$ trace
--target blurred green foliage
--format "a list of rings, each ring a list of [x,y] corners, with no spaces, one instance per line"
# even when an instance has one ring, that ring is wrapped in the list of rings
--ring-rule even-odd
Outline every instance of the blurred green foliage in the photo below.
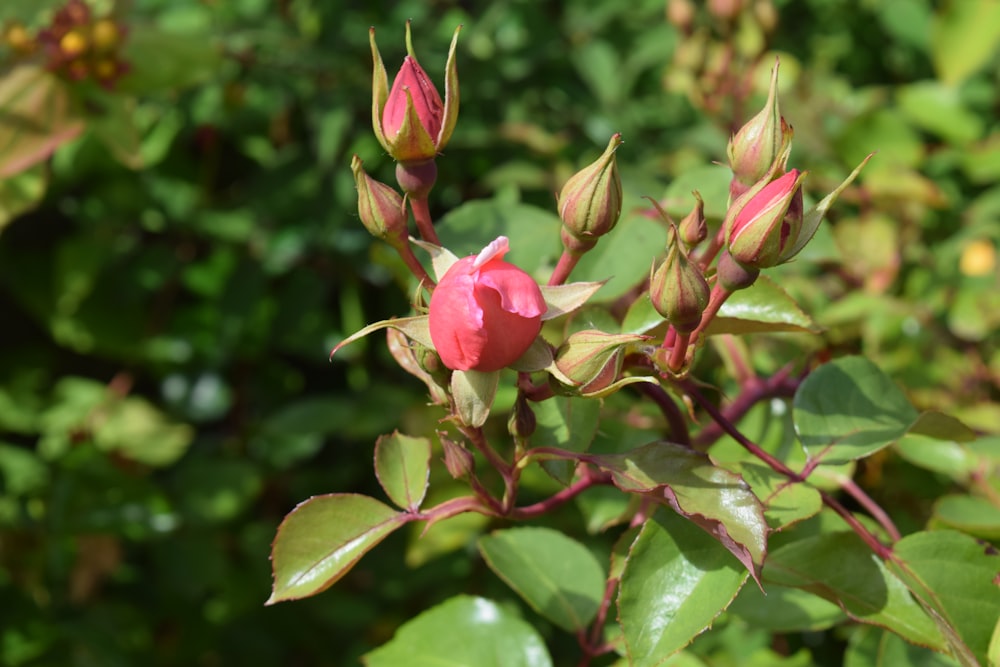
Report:
[[[62,2],[7,0],[0,11],[6,33],[0,100],[0,665],[343,665],[388,640],[399,623],[455,593],[472,592],[515,604],[513,596],[467,550],[484,521],[471,515],[435,528],[424,540],[395,535],[331,590],[310,600],[264,608],[270,585],[268,552],[277,522],[299,501],[327,491],[377,491],[370,467],[375,437],[408,424],[425,431],[439,415],[425,408],[423,388],[395,366],[380,340],[354,344],[328,362],[331,346],[369,322],[407,312],[406,267],[370,239],[357,220],[349,158],[356,152],[376,176],[391,182],[392,165],[371,134],[369,26],[375,26],[388,68],[403,57],[403,24],[411,18],[420,61],[438,82],[454,25],[464,24],[458,47],[463,108],[430,202],[437,218],[450,211],[456,246],[484,198],[553,210],[554,193],[575,168],[594,158],[616,130],[627,140],[619,152],[628,209],[652,194],[681,215],[691,204],[689,193],[723,159],[727,136],[760,102],[774,53],[781,54],[783,114],[796,125],[795,166],[811,170],[810,192],[827,192],[871,149],[880,152],[845,198],[849,205],[801,256],[773,276],[825,327],[825,333],[762,336],[758,365],[765,370],[819,347],[863,352],[896,378],[919,407],[950,411],[980,431],[1000,435],[1000,277],[995,250],[1000,242],[1000,8],[989,0],[814,0],[775,2],[772,31],[760,15],[725,30],[701,10],[689,35],[666,22],[663,0],[435,2],[93,0],[94,16],[112,16],[124,29],[120,54],[130,71],[111,87],[60,78],[42,69],[43,53],[21,55],[8,37],[14,24],[36,35]],[[906,458],[883,455],[860,471],[860,482],[908,526],[951,525],[988,540],[1000,537],[997,483],[914,448]],[[760,664],[779,664],[771,642],[735,620],[693,649],[733,665],[750,641]],[[786,664],[839,664],[845,641],[832,634],[793,632],[782,638]],[[750,85],[743,96],[726,96],[712,69],[722,45],[731,45]],[[547,519],[569,531],[586,529],[579,513],[570,508]],[[548,631],[555,656],[574,656],[571,640]],[[556,260],[555,226],[550,251],[535,258],[539,267]],[[605,262],[580,272],[614,273]],[[718,196],[707,213],[720,217]]]

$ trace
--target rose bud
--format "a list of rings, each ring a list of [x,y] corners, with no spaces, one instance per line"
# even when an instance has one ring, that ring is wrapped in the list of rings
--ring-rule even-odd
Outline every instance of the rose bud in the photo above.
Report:
[[[777,265],[785,259],[785,253],[795,246],[802,220],[801,192],[800,185],[806,174],[794,169],[757,190],[757,185],[734,203],[735,215],[727,214],[727,246],[730,253],[737,262],[749,268],[761,269]],[[794,215],[787,215],[791,209]]]
[[[764,108],[748,122],[731,138],[727,147],[727,153],[733,177],[730,187],[730,193],[733,198],[740,196],[751,186],[767,174],[775,161],[782,156],[786,145],[791,141],[792,129],[781,116],[777,96],[778,64],[776,60],[772,73],[768,98]]]
[[[650,337],[633,334],[611,334],[596,330],[582,330],[569,336],[558,349],[555,361],[556,367],[579,388],[579,393],[585,395],[603,390],[619,379],[625,356],[632,348]]]
[[[429,329],[432,342],[444,365],[453,370],[496,371],[514,362],[526,352],[540,331],[542,314],[548,309],[538,285],[525,271],[501,259],[509,250],[508,238],[500,236],[476,256],[465,257],[451,266],[433,291],[429,305]]]
[[[702,242],[707,237],[708,231],[704,211],[704,203],[700,195],[696,190],[692,192],[698,202],[692,210],[679,224],[679,234],[685,245],[691,248]]]
[[[710,297],[710,288],[699,266],[691,261],[678,242],[676,229],[671,227],[667,257],[655,272],[651,268],[650,287],[650,300],[657,312],[667,320],[678,333],[690,333],[699,325]]]
[[[408,235],[407,222],[408,217],[402,197],[390,186],[371,178],[363,169],[361,160],[355,154],[351,165],[358,193],[358,208],[359,216],[366,229],[375,237],[386,241],[394,246],[405,243]]]
[[[615,156],[616,150],[623,142],[619,133],[611,137],[605,151],[595,162],[578,172],[568,180],[561,190],[558,200],[559,215],[567,231],[574,237],[583,241],[590,241],[611,231],[618,221],[622,204],[622,187]]]
[[[445,99],[443,103],[437,89],[417,60],[412,47],[409,22],[406,23],[407,55],[389,90],[386,70],[375,42],[374,29],[370,29],[370,42],[374,64],[373,81],[373,125],[376,136],[387,152],[397,161],[403,163],[419,163],[433,160],[448,142],[456,124],[459,104],[458,81],[455,56],[459,28],[455,32],[450,48],[446,68]]]

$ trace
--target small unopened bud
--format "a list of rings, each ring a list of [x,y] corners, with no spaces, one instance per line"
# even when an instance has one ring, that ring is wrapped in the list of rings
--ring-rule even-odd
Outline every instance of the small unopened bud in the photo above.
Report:
[[[475,464],[473,454],[461,444],[450,439],[443,432],[438,432],[439,439],[442,445],[444,456],[445,467],[454,479],[463,479],[468,477],[475,469]]]
[[[708,9],[711,14],[721,20],[728,21],[732,21],[738,16],[742,9],[743,5],[743,0],[708,0]]]
[[[679,224],[679,230],[680,238],[688,248],[693,247],[700,243],[707,237],[708,231],[706,221],[704,214],[704,203],[698,191],[692,191],[697,202],[693,209]]]
[[[358,192],[358,208],[359,216],[366,229],[375,237],[387,241],[391,246],[406,242],[407,234],[407,215],[403,199],[393,188],[372,178],[364,171],[361,160],[355,155],[352,160],[352,167]]]
[[[622,203],[622,187],[615,156],[616,149],[623,143],[620,134],[615,134],[611,138],[605,151],[595,162],[578,172],[568,180],[561,190],[558,200],[559,215],[565,227],[573,236],[585,241],[593,240],[611,231],[617,223],[620,216]]]
[[[762,110],[749,121],[731,138],[727,147],[727,153],[733,176],[730,192],[734,199],[739,196],[768,173],[775,161],[782,157],[787,144],[791,141],[792,129],[781,116],[777,94],[777,85],[779,64],[776,60],[772,72],[767,102]]]
[[[722,287],[729,292],[734,292],[751,286],[759,276],[760,270],[743,266],[736,262],[727,250],[723,249],[720,255],[717,265],[717,278]]]
[[[616,381],[621,372],[624,357],[633,346],[649,338],[634,334],[611,334],[596,330],[584,330],[572,334],[559,348],[556,354],[555,364],[559,371],[578,387],[581,394],[594,393],[606,388]]]
[[[674,328],[679,333],[689,333],[698,327],[710,297],[710,288],[699,266],[691,261],[678,242],[676,229],[671,227],[667,257],[655,272],[651,267],[650,288],[650,297],[652,305]]]
[[[519,392],[508,420],[508,431],[512,437],[520,439],[526,439],[531,437],[535,431],[537,423],[535,414],[531,408],[525,396]]]
[[[669,23],[683,32],[688,32],[693,24],[696,13],[696,9],[692,0],[668,0],[666,10],[666,16]]]
[[[785,259],[785,253],[795,245],[802,222],[801,183],[806,173],[794,169],[767,184],[755,194],[746,196],[734,203],[735,215],[727,214],[728,225],[726,229],[727,247],[734,259],[745,266],[758,269],[775,266]]]

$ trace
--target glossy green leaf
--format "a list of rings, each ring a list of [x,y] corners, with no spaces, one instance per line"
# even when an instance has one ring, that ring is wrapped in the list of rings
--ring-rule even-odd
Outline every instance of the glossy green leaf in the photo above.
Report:
[[[962,0],[942,4],[932,20],[931,29],[931,53],[934,66],[943,82],[948,85],[956,85],[988,62],[995,53],[1000,40],[1000,6],[993,0]]]
[[[704,529],[733,553],[756,578],[766,551],[766,539],[769,531],[760,502],[747,485],[738,475],[712,464],[708,457],[691,449],[670,442],[653,442],[620,455],[587,456],[585,460],[611,472],[616,486],[627,492],[662,491],[667,502],[674,510]]]
[[[603,597],[605,585],[605,574],[595,556],[586,547],[556,530],[539,527],[526,527],[496,531],[479,539],[479,550],[489,567],[528,603],[537,612],[558,626],[570,632],[584,631],[595,617]]]
[[[826,463],[841,463],[867,456],[891,444],[905,434],[918,415],[916,411],[896,385],[870,361],[861,357],[845,357],[826,364],[811,373],[800,386],[795,396],[793,415],[798,436],[811,457],[820,458]]]
[[[724,303],[718,314],[711,322],[706,330],[708,334],[770,332],[807,332],[816,333],[821,330],[815,323],[795,302],[785,291],[766,276],[760,276],[751,287],[736,292]]]
[[[983,665],[987,664],[987,653],[997,620],[1000,616],[1000,589],[997,585],[997,574],[1000,570],[1000,558],[995,549],[984,545],[968,535],[949,530],[919,532],[906,536],[894,545],[894,557],[889,565],[903,580],[932,613],[952,649],[954,655],[966,664],[972,664],[962,657],[969,652]]]
[[[670,655],[680,650],[711,625],[714,620],[731,602],[745,581],[747,574],[726,550],[704,532],[674,513],[661,509],[646,521],[630,550],[622,577],[618,599],[619,616],[631,664],[640,667],[663,664]]]
[[[311,498],[299,504],[281,523],[274,541],[271,554],[274,577],[273,589],[267,604],[310,596],[325,590],[346,574],[362,556],[408,520],[407,516],[372,498],[356,494],[330,494]]]
[[[415,511],[420,507],[426,493],[429,478],[431,451],[431,444],[429,439],[422,437],[412,437],[397,432],[379,437],[375,445],[375,472],[380,484],[387,495],[398,507]]]
[[[363,657],[366,667],[436,667],[474,665],[478,667],[551,667],[552,662],[544,642],[532,627],[506,609],[485,598],[458,595],[424,612],[402,625],[390,641]]]
[[[908,643],[894,633],[875,627],[861,626],[852,633],[844,659],[844,667],[958,667],[959,663],[947,655],[923,647]]]
[[[755,628],[762,628],[778,633],[809,632],[827,629],[846,620],[847,616],[836,604],[801,589],[768,584],[763,593],[758,586],[744,586],[728,610],[729,613],[739,617]]]
[[[959,419],[936,411],[925,411],[920,414],[916,420],[909,428],[909,433],[919,435],[927,436],[941,440],[952,440],[966,442],[976,439],[976,433]]]
[[[487,244],[502,235],[510,238],[510,250],[504,259],[535,275],[543,267],[553,265],[561,250],[559,235],[561,222],[555,213],[533,206],[494,199],[468,201],[452,209],[436,225],[442,244],[458,257],[479,253]],[[543,277],[536,275],[536,280]]]
[[[8,178],[48,158],[57,147],[74,138],[83,130],[85,124],[74,109],[67,84],[43,67],[30,64],[21,64],[5,71],[0,80],[0,180]]]
[[[598,427],[602,405],[599,400],[571,397],[555,397],[531,405],[536,417],[536,430],[532,436],[531,443],[533,447],[554,447],[575,452],[586,452],[593,440]],[[576,464],[572,461],[560,460],[546,460],[541,463],[542,467],[559,482],[567,485],[571,481]]]
[[[629,306],[621,325],[621,334],[645,334],[660,325],[665,325],[665,320],[654,308],[647,292],[640,296]]]
[[[911,596],[906,587],[852,531],[822,534],[793,541],[774,550],[770,554],[763,572],[765,588],[771,583],[806,590],[837,604],[854,619],[890,629],[912,642],[940,650],[944,647],[944,639],[924,610]]]
[[[763,504],[766,518],[770,528],[776,531],[786,528],[798,522],[816,515],[822,509],[822,500],[818,490],[804,483],[791,481],[785,476],[762,464],[748,461],[740,465],[737,470]]]

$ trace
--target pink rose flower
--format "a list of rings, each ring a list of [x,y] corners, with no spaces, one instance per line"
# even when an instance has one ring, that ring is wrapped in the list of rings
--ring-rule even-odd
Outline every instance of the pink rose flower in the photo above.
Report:
[[[450,267],[433,291],[429,306],[429,326],[431,339],[444,365],[454,370],[496,371],[514,362],[525,353],[540,331],[541,317],[547,308],[538,285],[526,272],[501,258],[509,251],[508,238],[500,236],[477,255],[463,258]]]

